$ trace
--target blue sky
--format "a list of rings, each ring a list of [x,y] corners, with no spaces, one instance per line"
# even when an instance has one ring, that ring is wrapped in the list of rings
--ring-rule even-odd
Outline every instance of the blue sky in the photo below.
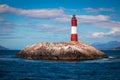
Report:
[[[77,25],[78,31],[79,41],[80,41],[84,42],[88,44],[91,44],[95,42],[100,42],[104,43],[110,41],[120,41],[120,10],[119,3],[120,5],[120,0],[0,0],[0,45],[7,47],[11,49],[22,49],[26,46],[37,43],[42,42],[66,42],[70,41],[70,30],[71,26],[70,24],[71,18],[73,14],[77,14],[76,15],[78,22],[78,27]]]

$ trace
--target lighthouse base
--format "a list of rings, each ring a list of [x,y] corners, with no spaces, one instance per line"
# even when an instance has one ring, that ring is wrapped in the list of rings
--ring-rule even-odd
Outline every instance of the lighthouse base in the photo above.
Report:
[[[71,34],[71,41],[78,41],[78,35],[76,34]]]

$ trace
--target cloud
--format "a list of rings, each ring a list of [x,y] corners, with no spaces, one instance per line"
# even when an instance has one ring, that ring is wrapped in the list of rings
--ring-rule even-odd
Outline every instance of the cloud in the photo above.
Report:
[[[25,26],[25,25],[11,22],[7,21],[4,19],[0,17],[0,33],[11,33],[15,27],[21,26]]]
[[[93,23],[95,26],[98,26],[102,28],[119,28],[120,26],[120,22],[116,21],[107,20],[109,21],[104,21]]]
[[[92,24],[93,22],[97,22],[104,21],[104,22],[109,20],[111,18],[109,16],[101,15],[94,16],[92,15],[77,15],[76,18],[77,16],[78,23],[83,24]],[[70,22],[71,21],[71,17],[73,16],[70,15],[63,15],[65,16],[58,17],[53,20],[59,22],[63,23]]]
[[[77,18],[78,18],[78,22],[81,24],[91,25],[94,26],[102,28],[107,28],[111,30],[108,32],[98,32],[90,33],[90,37],[93,38],[98,38],[109,37],[120,38],[120,22],[118,21],[114,21],[109,19],[112,18],[110,16],[100,15],[95,16],[87,15],[78,15]]]
[[[53,19],[54,21],[62,23],[66,23],[71,21],[71,16],[69,15],[63,15],[65,16],[58,17]]]
[[[69,31],[71,30],[68,28],[60,27],[58,26],[45,24],[37,25],[34,24],[34,30],[35,29],[40,32],[45,33],[50,33],[59,34],[57,33],[61,34],[62,33],[63,34],[68,32]],[[30,26],[33,26],[33,25],[30,24]]]
[[[78,18],[78,22],[81,24],[89,24],[93,25],[93,23],[99,22],[103,22],[108,21],[110,17],[109,16],[101,15],[94,16],[92,15],[78,15],[77,18]]]
[[[102,28],[111,28],[109,29],[114,28],[119,28],[120,26],[120,22],[118,21],[109,20],[112,18],[110,16],[102,15],[96,15],[98,16],[90,15],[77,15],[76,18],[77,16],[78,24],[81,24],[90,25]],[[71,15],[66,15],[66,16],[55,18],[54,21],[61,22],[62,23],[66,23],[71,21]]]
[[[48,20],[49,19],[59,22],[63,23],[70,22],[72,16],[70,15],[65,14],[64,11],[65,9],[62,8],[58,9],[34,9],[28,10],[16,8],[11,7],[5,4],[1,5],[0,6],[0,13],[11,13],[19,15],[23,15],[29,17],[43,19],[47,19]],[[77,18],[79,23],[84,23],[84,24],[93,22],[102,21],[107,21],[110,17],[109,16],[101,15],[94,16],[92,15],[78,15]],[[100,10],[104,10],[104,8],[102,9],[101,7]]]
[[[63,15],[64,13],[65,12],[61,9],[39,9],[27,10],[16,8],[11,7],[5,4],[1,5],[0,6],[0,13],[11,13],[20,15],[24,15],[25,16],[34,18],[47,19],[55,18]]]
[[[93,16],[95,15],[77,15],[76,18],[77,16],[78,23],[83,24],[89,24],[87,23],[92,24],[93,22],[97,22],[104,21],[104,22],[109,20],[111,18],[109,16],[101,15]],[[73,16],[70,15],[63,15],[65,16],[58,17],[53,20],[55,21],[64,23],[69,22],[71,21],[71,17]]]
[[[98,38],[109,37],[113,37],[120,38],[120,28],[112,28],[111,31],[107,32],[98,32],[92,33],[92,36],[90,37],[94,38]]]
[[[114,12],[116,10],[113,8],[90,8],[90,7],[82,9],[88,12],[94,12],[92,13],[96,12],[94,13],[101,12]]]
[[[105,21],[109,19],[109,16],[99,15],[95,16],[89,15],[81,15],[77,17],[79,18],[78,19],[93,20],[96,21]]]
[[[5,33],[3,32],[7,33],[12,31],[14,24],[11,23],[3,20],[0,22],[0,33]]]
[[[103,32],[95,32],[94,34],[93,32],[91,38],[100,38],[104,36],[106,34]]]
[[[78,22],[79,24],[83,24],[90,25],[102,28],[111,28],[109,29],[115,28],[119,28],[120,26],[120,22],[118,21],[109,20],[112,18],[110,16],[100,15],[95,16],[91,15],[79,15],[77,16]]]
[[[66,10],[61,8],[59,9],[28,9],[30,10],[24,9],[16,8],[9,6],[5,4],[2,5],[0,5],[0,14],[3,13],[10,13],[20,15],[26,16],[32,18],[44,19],[49,20],[49,19],[56,22],[61,23],[67,23],[71,21],[71,19],[72,15],[65,14],[64,10]],[[113,35],[113,37],[118,36],[120,35],[120,22],[118,21],[109,20],[112,18],[110,16],[102,15],[77,15],[78,24],[82,24],[96,26],[102,28],[108,28],[112,30],[109,32],[96,32],[91,34],[93,38],[98,37],[103,37],[108,36],[112,37]],[[46,24],[36,25],[35,23],[33,24],[24,25],[20,24],[11,23],[7,21],[5,21],[1,16],[0,18],[0,22],[3,22],[0,25],[3,27],[0,27],[0,32],[5,32],[9,31],[8,32],[12,31],[14,25],[15,26],[28,26],[26,27],[30,26],[30,27],[34,26],[35,29],[39,29],[43,32],[52,33],[64,33],[69,30],[68,28],[64,28],[63,26],[63,28],[53,25]],[[93,8],[84,8],[85,11],[90,12],[100,12],[107,11],[111,12],[115,11],[114,8],[95,8],[97,9]]]
[[[18,11],[21,12],[18,14],[23,15],[30,17],[37,18],[45,19],[49,19],[61,16],[63,15],[63,11],[60,9],[41,9],[39,10],[22,10]]]

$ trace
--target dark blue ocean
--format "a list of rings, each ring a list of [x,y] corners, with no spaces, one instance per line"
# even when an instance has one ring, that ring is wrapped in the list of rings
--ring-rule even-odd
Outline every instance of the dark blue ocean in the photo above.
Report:
[[[107,50],[102,52],[104,52],[110,57],[106,59],[91,60],[87,61],[69,62],[59,61],[61,62],[56,62],[40,60],[30,60],[18,58],[15,58],[15,55],[20,51],[16,50],[8,50],[4,51],[0,51],[0,80],[120,80],[120,50]]]

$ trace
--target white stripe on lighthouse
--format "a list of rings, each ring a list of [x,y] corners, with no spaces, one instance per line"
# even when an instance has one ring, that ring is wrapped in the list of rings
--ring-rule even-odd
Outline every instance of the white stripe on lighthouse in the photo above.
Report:
[[[76,26],[72,26],[71,29],[71,34],[77,34],[77,30]]]

